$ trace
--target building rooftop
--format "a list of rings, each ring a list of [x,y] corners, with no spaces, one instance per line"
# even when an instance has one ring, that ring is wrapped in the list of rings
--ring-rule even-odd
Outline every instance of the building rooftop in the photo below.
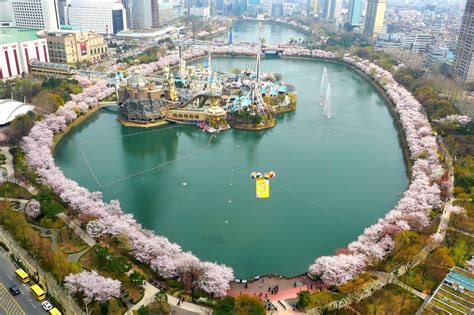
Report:
[[[39,30],[40,29],[28,29],[12,27],[7,27],[3,28],[0,28],[0,44],[5,44],[19,42],[34,40],[40,38],[36,35]]]
[[[3,99],[5,100],[0,100],[0,125],[4,125],[8,123],[13,120],[17,116],[25,114],[30,111],[34,110],[34,106],[26,104],[22,102],[19,102],[15,100],[7,99]]]

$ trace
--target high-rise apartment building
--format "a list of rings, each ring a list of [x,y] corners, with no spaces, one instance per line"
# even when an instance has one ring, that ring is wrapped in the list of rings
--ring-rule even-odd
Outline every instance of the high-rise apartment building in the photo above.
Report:
[[[357,26],[361,25],[361,16],[362,4],[362,0],[350,0],[349,2],[349,6],[348,11],[346,23],[347,23],[354,27]]]
[[[323,19],[333,22],[339,23],[341,22],[340,20],[342,16],[342,0],[325,0],[320,2],[321,5],[320,18]]]
[[[152,26],[153,28],[157,28],[160,26],[160,22],[159,5],[159,1],[157,0],[151,0],[152,21]]]
[[[118,32],[127,28],[125,9],[120,1],[112,0],[104,0],[100,1],[94,0],[71,0],[71,2],[66,8],[67,25],[68,24],[85,31],[93,31],[102,34],[115,34]]]
[[[319,12],[318,13],[319,8],[318,3],[319,5],[319,1],[317,0],[307,0],[307,15],[312,17],[316,16]]]
[[[367,7],[365,20],[364,31],[364,35],[371,37],[373,37],[383,31],[384,18],[386,7],[386,0],[367,0]]]
[[[52,29],[60,29],[57,1],[55,0],[10,0],[11,9],[10,12],[11,12],[15,26],[22,28],[45,29],[45,28]]]
[[[466,5],[458,38],[453,72],[454,75],[462,80],[467,82],[474,81],[474,56],[473,52],[474,48],[474,0],[467,0]]]

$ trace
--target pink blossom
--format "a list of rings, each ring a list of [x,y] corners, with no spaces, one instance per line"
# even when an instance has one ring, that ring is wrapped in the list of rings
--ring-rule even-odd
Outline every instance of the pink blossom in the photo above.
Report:
[[[83,294],[85,303],[89,303],[93,301],[103,302],[115,297],[119,297],[120,295],[121,282],[110,278],[100,276],[95,270],[91,271],[85,271],[75,274],[70,274],[64,278],[64,285],[70,292]]]
[[[30,219],[34,219],[38,218],[41,214],[41,206],[39,202],[35,199],[31,199],[28,203],[25,208],[25,212],[28,218]]]

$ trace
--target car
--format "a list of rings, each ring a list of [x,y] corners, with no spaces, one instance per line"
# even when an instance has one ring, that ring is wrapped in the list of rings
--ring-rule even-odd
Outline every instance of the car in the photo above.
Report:
[[[42,302],[42,304],[41,304],[44,310],[47,311],[51,310],[53,307],[53,306],[50,302],[46,300],[47,301]]]
[[[12,294],[12,295],[16,295],[20,294],[20,290],[19,289],[16,285],[13,285],[9,287],[9,289]]]

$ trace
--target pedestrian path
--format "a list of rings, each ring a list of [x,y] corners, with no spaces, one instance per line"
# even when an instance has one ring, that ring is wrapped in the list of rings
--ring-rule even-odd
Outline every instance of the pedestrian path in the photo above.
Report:
[[[65,214],[61,213],[57,216],[61,219],[80,237],[89,247],[93,247],[96,243],[94,239],[89,236],[81,227],[72,220]]]
[[[7,288],[2,284],[0,284],[0,309],[4,311],[6,314],[11,315],[25,315],[25,313],[18,303],[16,302],[14,298],[9,292]]]
[[[179,299],[168,294],[167,295],[167,300],[174,310],[180,310],[176,313],[185,314],[211,314],[212,310],[195,304],[186,302],[181,302],[178,306]],[[132,315],[134,310],[138,310],[142,305],[147,305],[151,303],[155,300],[155,295],[160,292],[160,289],[151,284],[146,282],[144,286],[144,295],[142,299],[125,313],[127,315]]]

